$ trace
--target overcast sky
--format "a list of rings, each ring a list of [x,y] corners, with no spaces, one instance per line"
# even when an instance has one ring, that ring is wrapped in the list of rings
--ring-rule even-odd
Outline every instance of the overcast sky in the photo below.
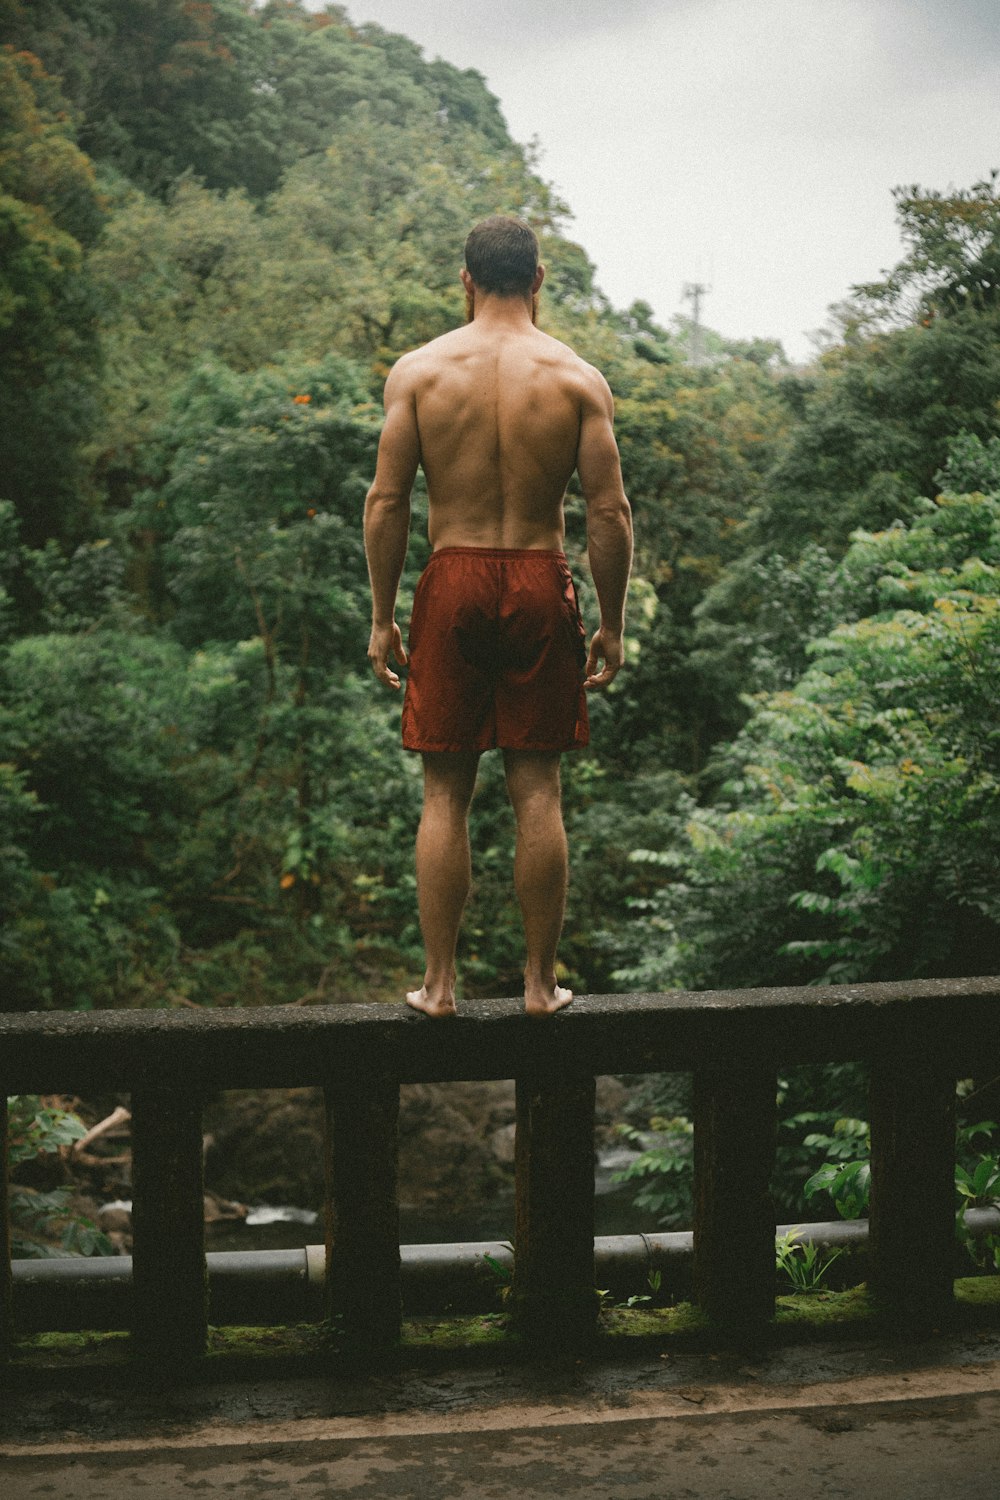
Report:
[[[708,283],[704,320],[729,337],[779,337],[793,359],[808,356],[808,333],[824,325],[827,306],[898,259],[899,249],[891,191],[895,185],[968,186],[1000,165],[1000,0],[550,0],[345,0],[349,16],[407,34],[432,57],[480,71],[498,98],[514,139],[540,142],[540,173],[555,185],[575,215],[570,231],[597,264],[599,284],[617,307],[642,297],[662,322],[687,309],[681,298],[685,282]]]

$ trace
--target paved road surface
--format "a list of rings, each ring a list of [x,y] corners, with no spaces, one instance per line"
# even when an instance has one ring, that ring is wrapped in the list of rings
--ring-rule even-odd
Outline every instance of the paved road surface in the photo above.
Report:
[[[107,1392],[9,1396],[0,1427],[0,1494],[4,1500],[239,1500],[293,1495],[299,1500],[525,1500],[553,1495],[565,1500],[951,1500],[1000,1500],[1000,1346],[994,1335],[905,1350],[824,1346],[769,1354],[749,1364],[734,1357],[644,1357],[603,1363],[573,1361],[540,1369],[412,1371],[384,1380],[351,1383],[316,1380],[115,1396]]]

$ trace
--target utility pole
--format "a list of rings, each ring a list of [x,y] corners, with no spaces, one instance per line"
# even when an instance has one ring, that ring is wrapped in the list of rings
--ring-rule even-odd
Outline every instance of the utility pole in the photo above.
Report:
[[[681,296],[692,303],[690,354],[690,363],[696,367],[703,362],[701,311],[702,299],[710,293],[711,287],[702,282],[685,283]]]

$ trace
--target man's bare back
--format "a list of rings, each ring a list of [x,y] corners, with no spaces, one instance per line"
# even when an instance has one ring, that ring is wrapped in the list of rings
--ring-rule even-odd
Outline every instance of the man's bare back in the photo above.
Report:
[[[613,401],[604,377],[567,347],[534,327],[533,302],[544,276],[533,235],[519,220],[485,220],[468,239],[462,279],[473,315],[470,323],[399,359],[385,384],[385,417],[375,478],[366,501],[365,536],[374,607],[368,656],[378,680],[397,691],[402,683],[388,662],[408,663],[394,605],[407,549],[411,491],[418,467],[424,470],[429,497],[428,534],[435,556],[420,584],[447,606],[437,610],[439,648],[451,663],[441,688],[429,658],[419,657],[428,700],[445,693],[428,715],[432,728],[413,733],[406,727],[419,664],[416,644],[404,715],[404,744],[424,755],[425,800],[417,842],[417,887],[426,954],[425,983],[405,996],[411,1007],[433,1017],[455,1014],[455,949],[470,877],[467,817],[482,747],[500,746],[517,827],[514,879],[526,932],[525,1005],[530,1015],[551,1015],[573,998],[555,979],[555,954],[563,913],[567,867],[559,794],[560,751],[587,739],[573,730],[575,694],[586,726],[579,661],[574,665],[566,615],[535,638],[540,653],[526,674],[521,653],[512,678],[501,677],[492,709],[488,697],[493,645],[492,630],[502,657],[503,618],[477,615],[474,636],[458,635],[437,570],[453,560],[455,549],[502,558],[504,571],[548,569],[549,608],[554,567],[565,575],[565,593],[576,599],[563,554],[565,488],[576,469],[587,507],[588,556],[602,614],[582,673],[584,689],[607,687],[622,666],[624,607],[631,557],[631,522],[613,430]],[[482,231],[490,242],[478,284],[470,273],[472,242]],[[513,262],[504,259],[511,239],[519,242],[516,287],[506,283]],[[534,244],[534,262],[523,258],[526,238]],[[520,654],[529,615],[521,614]],[[518,722],[519,703],[534,717]]]
[[[440,338],[398,362],[397,390],[390,391],[390,398],[412,403],[429,497],[429,536],[433,546],[475,545],[508,548],[559,548],[563,539],[562,506],[566,488],[577,462],[581,431],[587,418],[607,419],[608,395],[604,379],[567,347],[531,325],[514,325],[486,316]]]
[[[434,547],[461,545],[558,548],[563,544],[563,495],[576,468],[589,505],[611,504],[620,514],[624,498],[613,428],[613,402],[604,377],[563,344],[534,327],[522,301],[492,297],[470,323],[399,359],[385,389],[386,423],[375,489],[394,499],[409,491],[418,464],[424,469],[429,499],[428,535]]]

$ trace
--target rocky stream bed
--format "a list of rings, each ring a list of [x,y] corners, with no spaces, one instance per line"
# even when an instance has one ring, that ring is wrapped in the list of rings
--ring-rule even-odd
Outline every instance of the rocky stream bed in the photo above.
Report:
[[[229,1091],[207,1100],[205,1112],[205,1216],[209,1249],[239,1249],[289,1247],[323,1240],[323,1112],[319,1089]],[[513,1228],[515,1093],[513,1081],[407,1085],[401,1089],[399,1127],[399,1188],[402,1243],[510,1238]],[[127,1096],[92,1100],[52,1099],[79,1114],[89,1133],[72,1147],[21,1165],[16,1176],[21,1183],[47,1191],[57,1187],[70,1188],[72,1210],[97,1224],[109,1237],[117,1254],[131,1251],[131,1160]],[[598,1234],[650,1230],[657,1225],[634,1209],[630,1187],[614,1183],[614,1174],[634,1153],[624,1148],[617,1126],[624,1119],[638,1124],[629,1088],[616,1078],[598,1079],[595,1149]]]

